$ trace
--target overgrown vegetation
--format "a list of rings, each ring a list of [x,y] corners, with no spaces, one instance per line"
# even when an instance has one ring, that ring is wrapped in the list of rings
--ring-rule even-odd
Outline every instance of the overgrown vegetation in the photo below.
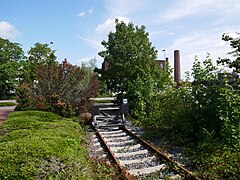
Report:
[[[105,93],[105,85],[113,92],[119,93],[119,99],[128,98],[132,117],[136,119],[137,124],[152,132],[160,132],[155,137],[166,136],[179,145],[189,148],[195,156],[193,161],[197,175],[205,179],[240,179],[240,82],[239,78],[240,68],[240,38],[233,38],[224,33],[222,39],[229,42],[234,51],[228,53],[234,58],[219,59],[217,63],[231,69],[226,72],[213,64],[209,53],[203,63],[196,57],[192,70],[193,82],[183,82],[177,88],[171,81],[171,71],[167,64],[165,70],[160,70],[156,63],[157,51],[152,45],[144,26],[139,27],[116,20],[116,31],[108,33],[108,41],[103,41],[102,45],[107,49],[99,53],[109,64],[109,69],[104,72],[96,71],[101,73],[101,92]],[[94,164],[94,173],[86,157],[86,150],[83,132],[79,124],[50,113],[30,111],[31,112],[16,112],[10,115],[8,120],[0,127],[0,179],[91,179],[104,177],[108,179],[115,178],[119,176],[103,164]],[[97,94],[99,85],[96,75],[93,71],[93,67],[84,66],[80,67],[72,65],[66,60],[61,63],[56,61],[55,51],[50,48],[48,44],[37,43],[29,51],[27,56],[25,56],[20,44],[13,43],[0,37],[0,99],[6,98],[16,89],[17,100],[18,104],[16,110],[37,110],[53,112],[61,116],[68,117],[81,114],[80,116],[84,122],[88,122],[90,116],[88,112],[92,103],[89,99]]]
[[[240,98],[239,80],[236,75],[237,65],[232,73],[228,73],[221,71],[218,67],[213,65],[210,54],[207,54],[206,60],[203,60],[203,66],[197,56],[193,65],[192,74],[194,79],[192,83],[185,83],[183,82],[181,86],[176,88],[172,87],[166,89],[162,93],[156,94],[155,99],[152,100],[153,105],[150,110],[153,114],[145,121],[138,121],[139,124],[152,131],[157,130],[169,135],[176,144],[190,148],[194,155],[194,162],[196,166],[196,171],[199,176],[205,179],[240,179]],[[232,60],[231,65],[238,62]],[[236,54],[237,60],[240,54]]]
[[[168,136],[177,144],[189,148],[194,155],[194,162],[196,171],[200,177],[208,179],[240,179],[240,91],[239,80],[240,38],[233,39],[226,34],[223,35],[223,40],[230,41],[230,45],[234,50],[230,54],[236,59],[219,59],[218,63],[226,66],[233,71],[227,72],[213,65],[209,52],[203,63],[196,57],[192,70],[193,82],[183,82],[177,87],[169,82],[170,75],[168,67],[165,71],[158,70],[154,63],[156,56],[155,51],[148,39],[148,35],[145,31],[144,27],[139,28],[131,23],[127,25],[123,22],[116,21],[116,32],[110,32],[108,36],[108,41],[101,42],[107,50],[99,53],[109,64],[109,69],[102,73],[104,79],[110,90],[121,93],[126,92],[126,97],[129,98],[131,114],[136,120],[137,124],[152,132],[158,131],[160,136],[164,134]]]

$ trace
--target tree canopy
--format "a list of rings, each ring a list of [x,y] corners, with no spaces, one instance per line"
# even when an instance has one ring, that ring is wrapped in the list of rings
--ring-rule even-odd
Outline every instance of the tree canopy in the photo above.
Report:
[[[26,77],[26,79],[31,82],[32,82],[37,78],[35,77],[38,65],[42,64],[48,64],[53,62],[54,63],[58,63],[56,60],[57,58],[55,54],[56,50],[52,50],[49,46],[49,44],[44,43],[35,43],[34,47],[31,47],[29,51],[28,52],[28,56],[27,61],[24,65],[26,66],[23,68],[29,70],[28,77]]]
[[[224,33],[222,36],[222,40],[231,42],[230,43],[230,45],[234,50],[228,53],[229,54],[237,58],[232,60],[229,58],[220,59],[216,62],[218,62],[218,64],[226,65],[230,68],[232,68],[234,72],[239,73],[240,73],[240,33],[236,33],[238,37],[235,38],[231,37],[228,33]]]
[[[123,22],[119,22],[116,18],[115,32],[109,32],[107,41],[102,41],[102,45],[107,49],[98,53],[99,55],[105,59],[109,64],[109,69],[103,73],[103,77],[105,80],[108,87],[110,91],[121,93],[126,92],[126,95],[134,105],[136,108],[136,103],[141,102],[138,100],[142,99],[144,105],[140,105],[139,109],[145,110],[146,102],[150,100],[151,96],[155,91],[159,91],[159,87],[163,87],[170,78],[169,74],[163,72],[166,71],[161,71],[156,62],[157,58],[157,52],[156,48],[152,46],[152,44],[149,39],[149,34],[145,31],[145,27],[143,26],[140,27],[136,26],[132,23],[127,24]]]
[[[15,87],[18,80],[19,74],[20,63],[19,63],[24,57],[24,53],[22,49],[20,44],[11,42],[10,41],[6,39],[0,38],[0,97],[6,95],[7,91],[9,90],[13,90]]]

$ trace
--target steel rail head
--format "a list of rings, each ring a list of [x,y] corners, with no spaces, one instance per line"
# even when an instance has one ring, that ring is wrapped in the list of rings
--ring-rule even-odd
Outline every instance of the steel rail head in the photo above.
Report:
[[[117,166],[122,173],[123,173],[125,177],[123,177],[127,180],[131,180],[132,178],[132,176],[127,172],[126,171],[120,164],[119,162],[115,157],[113,153],[110,149],[110,148],[104,140],[101,134],[98,129],[99,128],[97,128],[93,126],[93,127],[100,139],[103,144],[108,152],[110,154],[111,158]]]
[[[162,152],[158,150],[147,142],[147,141],[144,140],[130,131],[124,126],[119,127],[122,128],[126,133],[131,135],[133,137],[137,139],[148,148],[153,152],[157,154],[165,160],[171,162],[176,165],[179,169],[183,170],[189,177],[190,179],[195,180],[200,180],[200,178],[199,178],[195,176],[194,176],[192,172],[181,165],[177,162],[171,159]]]

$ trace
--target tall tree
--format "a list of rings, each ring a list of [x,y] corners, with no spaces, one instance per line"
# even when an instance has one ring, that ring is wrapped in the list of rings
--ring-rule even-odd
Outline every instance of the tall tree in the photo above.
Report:
[[[13,90],[17,84],[18,81],[20,64],[19,62],[24,58],[24,53],[22,49],[20,44],[10,42],[9,40],[0,38],[0,97],[6,95],[7,91],[9,90]]]
[[[46,64],[53,63],[51,62],[57,63],[55,53],[56,51],[51,49],[49,46],[49,44],[35,43],[34,47],[31,47],[29,51],[28,52],[28,56],[29,56],[27,61],[28,61],[25,68],[30,70],[29,74],[29,78],[32,83],[36,78],[36,76],[35,76],[38,65],[42,64]]]
[[[157,59],[157,50],[152,45],[149,39],[149,34],[145,31],[145,27],[143,26],[140,27],[136,26],[132,23],[127,24],[123,22],[119,22],[116,18],[115,32],[110,32],[108,36],[108,41],[102,41],[102,45],[107,49],[98,53],[99,55],[105,59],[109,64],[109,69],[103,73],[103,76],[106,81],[108,88],[114,92],[127,93],[126,95],[130,100],[133,106],[138,107],[137,110],[141,109],[142,112],[144,112],[152,93],[159,90],[158,87],[163,87],[165,83],[169,80],[169,76],[163,73],[164,71],[161,72],[155,60]]]
[[[234,72],[239,73],[240,73],[240,33],[236,33],[236,35],[239,37],[231,37],[228,33],[224,33],[222,36],[222,40],[231,42],[230,43],[230,45],[234,50],[228,53],[229,54],[237,58],[232,60],[230,58],[220,59],[216,62],[218,62],[218,64],[226,65],[230,68],[232,68]]]

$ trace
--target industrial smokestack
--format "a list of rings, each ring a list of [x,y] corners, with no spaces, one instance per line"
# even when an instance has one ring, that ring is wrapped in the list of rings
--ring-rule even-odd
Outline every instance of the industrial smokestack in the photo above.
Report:
[[[181,75],[180,72],[181,74],[180,65],[180,51],[178,50],[174,50],[174,81],[178,84],[179,84],[181,79]]]

